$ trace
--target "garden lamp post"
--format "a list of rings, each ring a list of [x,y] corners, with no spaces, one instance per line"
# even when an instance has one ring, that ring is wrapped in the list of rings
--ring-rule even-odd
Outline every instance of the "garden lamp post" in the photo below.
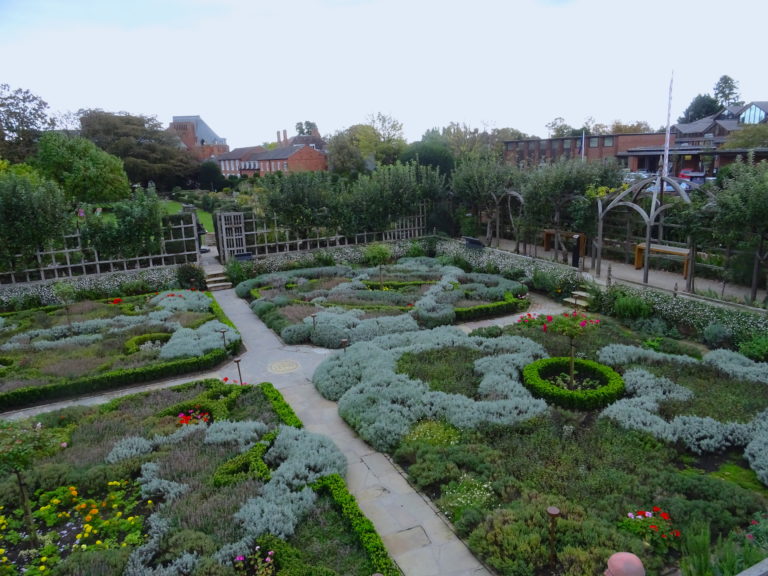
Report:
[[[221,334],[223,341],[223,343],[225,351],[227,346],[226,335],[227,330],[224,328],[216,330]]]
[[[239,381],[239,382],[242,386],[243,382],[242,377],[240,366],[241,358],[237,358],[233,360],[235,364],[236,364],[238,373]]]
[[[549,516],[549,538],[550,552],[549,563],[551,568],[555,567],[557,561],[555,541],[556,525],[557,518],[560,516],[560,509],[554,506],[547,507],[547,513]]]
[[[340,345],[344,352],[345,354],[349,343],[349,340],[346,338],[344,338],[340,340]]]

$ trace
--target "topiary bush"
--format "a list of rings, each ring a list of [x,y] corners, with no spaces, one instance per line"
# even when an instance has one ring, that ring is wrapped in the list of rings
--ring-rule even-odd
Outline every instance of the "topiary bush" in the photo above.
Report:
[[[207,290],[206,274],[203,268],[194,264],[182,264],[177,269],[177,277],[179,285],[182,289],[203,290],[201,291]]]
[[[614,402],[624,394],[624,385],[622,377],[611,368],[600,363],[582,359],[573,359],[577,375],[599,381],[600,385],[594,388],[571,390],[558,385],[552,380],[561,374],[568,373],[571,358],[563,357],[544,358],[527,365],[523,370],[523,380],[526,387],[535,396],[567,409],[586,410],[593,410],[602,408]]]

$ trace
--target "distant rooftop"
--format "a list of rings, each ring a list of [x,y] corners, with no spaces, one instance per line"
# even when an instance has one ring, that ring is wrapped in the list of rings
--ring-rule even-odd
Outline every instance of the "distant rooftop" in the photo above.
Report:
[[[173,116],[173,123],[191,123],[195,125],[195,134],[198,142],[204,140],[206,145],[226,145],[226,139],[218,136],[202,119],[199,115],[195,115],[191,116]]]

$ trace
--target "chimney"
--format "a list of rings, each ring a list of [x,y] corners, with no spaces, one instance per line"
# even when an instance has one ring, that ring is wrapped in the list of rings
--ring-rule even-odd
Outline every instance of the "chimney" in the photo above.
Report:
[[[280,141],[280,132],[278,129],[277,134],[277,142],[279,145]]]
[[[286,145],[288,140],[287,137],[287,130],[284,129],[283,132],[283,141]]]

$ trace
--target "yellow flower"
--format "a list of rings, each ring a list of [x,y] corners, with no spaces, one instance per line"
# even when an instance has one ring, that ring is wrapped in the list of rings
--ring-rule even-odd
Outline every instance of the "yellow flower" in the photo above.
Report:
[[[44,556],[40,559],[41,563],[45,563],[48,559],[47,556]]]
[[[84,550],[88,549],[87,548],[87,545],[83,544],[82,546],[81,544],[81,549]]]
[[[97,540],[96,543],[96,545],[101,545],[102,543],[102,541],[101,540]]]
[[[38,568],[40,572],[45,571],[46,567],[43,565],[40,565]]]
[[[79,540],[82,539],[82,533],[78,533],[75,538]]]
[[[0,555],[1,555],[5,554],[5,550],[4,548],[0,548]]]
[[[51,500],[52,503],[57,505],[61,503],[61,500],[56,498],[55,498]]]

